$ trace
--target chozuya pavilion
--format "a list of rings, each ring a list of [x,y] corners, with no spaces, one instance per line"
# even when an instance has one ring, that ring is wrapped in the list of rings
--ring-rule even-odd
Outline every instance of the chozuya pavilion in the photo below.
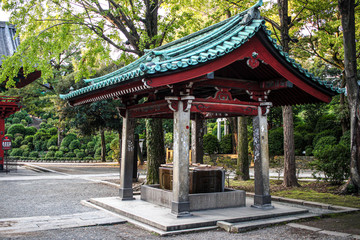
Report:
[[[260,208],[272,208],[269,187],[269,166],[267,116],[272,106],[278,106],[324,102],[328,103],[334,95],[343,91],[330,83],[319,79],[287,55],[271,36],[271,32],[267,29],[258,9],[262,4],[261,0],[251,8],[230,18],[180,39],[154,49],[146,51],[146,54],[134,62],[109,74],[97,78],[84,80],[89,86],[59,96],[73,106],[82,105],[105,99],[120,99],[124,106],[122,111],[123,119],[120,200],[133,200],[132,184],[134,140],[134,118],[174,118],[174,149],[172,182],[173,188],[168,206],[173,214],[179,216],[188,215],[193,209],[189,192],[189,130],[190,120],[240,116],[252,116],[254,132],[255,193],[253,206]],[[139,103],[146,96],[147,102]]]

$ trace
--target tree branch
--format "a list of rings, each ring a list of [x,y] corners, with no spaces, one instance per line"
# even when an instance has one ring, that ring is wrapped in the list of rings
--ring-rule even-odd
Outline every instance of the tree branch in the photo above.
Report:
[[[265,16],[263,17],[265,21],[269,22],[273,27],[274,29],[274,27],[278,30],[280,31],[281,29],[280,25],[276,23],[276,22],[271,19],[269,19],[269,18]]]
[[[307,3],[308,5],[308,0],[306,0],[306,2],[302,9],[301,9],[293,19],[293,20],[289,25],[289,29],[293,26],[295,21],[297,21],[298,17],[306,7]]]

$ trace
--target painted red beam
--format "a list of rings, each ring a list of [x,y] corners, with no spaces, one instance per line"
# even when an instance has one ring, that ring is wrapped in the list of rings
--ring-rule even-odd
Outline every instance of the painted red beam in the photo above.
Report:
[[[258,113],[259,102],[244,102],[237,100],[220,100],[211,98],[205,99],[197,98],[192,101],[192,105],[190,109],[191,112],[201,113],[205,114],[210,113],[222,113],[230,115],[239,116],[247,115],[248,116],[256,116]],[[169,103],[165,100],[158,101],[151,102],[130,106],[128,107],[129,113],[130,118],[137,118],[154,117],[158,116],[171,114],[172,116],[173,111],[169,107]],[[266,107],[262,107],[262,113],[266,113]],[[171,107],[176,108],[176,104]],[[175,103],[177,101],[172,101]]]
[[[159,100],[161,101],[150,102],[142,104],[135,105],[128,107],[129,111],[129,116],[132,118],[142,118],[149,117],[157,115],[172,113],[170,109],[166,100]]]
[[[331,102],[331,97],[309,85],[299,78],[279,62],[262,44],[258,37],[254,35],[254,37],[237,49],[229,53],[214,61],[195,68],[168,75],[151,78],[146,79],[147,84],[152,87],[156,87],[174,84],[186,81],[203,76],[210,72],[213,72],[229,65],[238,60],[251,57],[253,52],[258,53],[257,59],[264,61],[265,63],[269,65],[283,77],[307,93],[324,102]]]

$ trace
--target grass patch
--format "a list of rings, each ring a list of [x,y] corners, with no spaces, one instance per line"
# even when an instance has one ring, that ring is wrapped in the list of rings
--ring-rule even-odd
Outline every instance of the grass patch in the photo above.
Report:
[[[335,186],[330,184],[326,182],[301,182],[301,187],[291,188],[287,188],[282,185],[282,181],[276,180],[270,180],[270,187],[271,195],[276,196],[297,199],[308,201],[311,201],[328,204],[349,207],[360,208],[360,195],[342,195],[338,193],[339,186]],[[254,180],[243,181],[235,180],[230,180],[230,186],[235,189],[239,189],[244,190],[247,192],[254,192]]]

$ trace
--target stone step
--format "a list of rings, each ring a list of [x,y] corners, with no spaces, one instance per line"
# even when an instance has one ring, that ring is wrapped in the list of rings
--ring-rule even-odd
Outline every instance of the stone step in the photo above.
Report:
[[[309,213],[301,213],[303,214],[299,214],[287,216],[282,216],[271,218],[255,220],[251,221],[247,221],[235,223],[232,223],[224,221],[219,221],[217,222],[217,226],[229,232],[243,232],[261,228],[269,227],[270,226],[280,224],[284,224],[290,222],[297,221],[301,219],[305,219],[317,217],[320,215]]]

